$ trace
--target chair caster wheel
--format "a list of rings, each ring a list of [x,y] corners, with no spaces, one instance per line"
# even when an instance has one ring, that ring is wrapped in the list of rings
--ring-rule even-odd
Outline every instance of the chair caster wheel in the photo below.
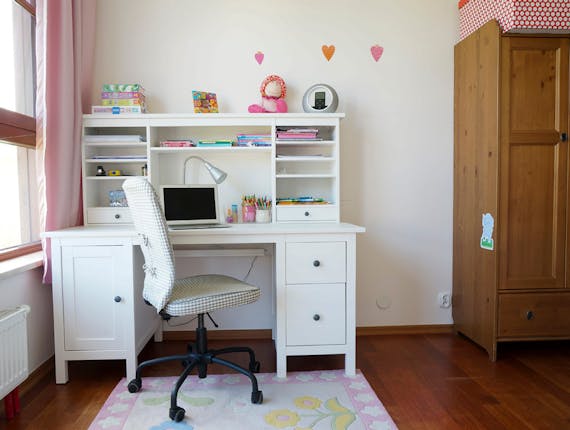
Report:
[[[261,390],[256,391],[252,392],[251,400],[252,404],[262,404],[263,402],[263,394]]]
[[[131,380],[128,385],[128,390],[130,393],[134,393],[138,392],[141,388],[142,384],[141,378],[136,378],[132,380]]]
[[[169,415],[170,419],[176,422],[179,422],[183,420],[185,415],[185,410],[182,408],[177,406],[176,408],[170,408],[169,411]]]
[[[199,379],[203,379],[206,378],[207,374],[207,366],[204,364],[199,364],[198,367],[198,375]]]
[[[260,369],[260,362],[258,361],[256,361],[252,363],[250,361],[249,370],[250,372],[255,373],[259,373]]]

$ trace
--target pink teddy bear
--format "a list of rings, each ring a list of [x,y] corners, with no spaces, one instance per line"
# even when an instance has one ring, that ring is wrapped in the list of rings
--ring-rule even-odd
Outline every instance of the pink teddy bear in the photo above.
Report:
[[[286,94],[286,86],[284,80],[280,77],[276,75],[268,75],[261,84],[260,90],[262,97],[261,104],[253,104],[248,107],[248,111],[251,113],[284,113],[288,110],[287,105],[284,99]]]

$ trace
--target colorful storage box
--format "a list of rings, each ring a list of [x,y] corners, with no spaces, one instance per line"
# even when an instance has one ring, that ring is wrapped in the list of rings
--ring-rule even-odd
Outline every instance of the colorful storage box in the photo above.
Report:
[[[533,30],[533,32],[570,31],[570,0],[462,0],[458,2],[460,26],[460,41],[489,21],[494,19],[498,21],[503,32],[519,32]]]
[[[215,93],[201,91],[197,91],[193,90],[192,93],[193,99],[194,113],[218,113],[218,109],[217,98]]]

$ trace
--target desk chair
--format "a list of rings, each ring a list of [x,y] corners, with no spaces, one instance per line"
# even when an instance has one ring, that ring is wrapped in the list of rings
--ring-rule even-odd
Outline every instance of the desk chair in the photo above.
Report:
[[[199,378],[206,378],[208,364],[215,363],[228,367],[248,377],[252,384],[251,403],[261,404],[263,400],[262,391],[258,390],[257,380],[254,374],[260,371],[260,364],[255,358],[253,350],[247,347],[233,347],[210,351],[207,347],[207,331],[204,325],[204,315],[218,309],[248,304],[257,300],[261,294],[259,288],[228,276],[218,275],[199,275],[176,280],[173,252],[169,238],[165,218],[159,205],[157,196],[151,184],[143,178],[128,178],[123,185],[135,228],[141,240],[141,247],[145,262],[143,268],[145,272],[143,297],[147,304],[153,305],[164,320],[179,316],[197,315],[196,342],[188,346],[188,351],[184,354],[152,359],[138,364],[135,378],[128,383],[129,392],[134,393],[139,391],[142,385],[141,374],[142,369],[151,365],[171,361],[180,361],[184,368],[171,393],[170,418],[178,423],[184,418],[185,410],[177,405],[177,397],[179,389],[192,370],[196,367]],[[233,352],[248,352],[250,361],[248,370],[218,356]]]

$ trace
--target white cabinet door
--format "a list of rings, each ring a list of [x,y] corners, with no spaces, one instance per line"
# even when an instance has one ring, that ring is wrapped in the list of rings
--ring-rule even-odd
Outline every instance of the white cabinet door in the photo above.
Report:
[[[340,284],[309,284],[287,285],[286,290],[286,302],[287,314],[286,318],[287,338],[287,346],[328,345],[346,344],[346,314],[345,283]]]
[[[63,246],[62,251],[62,278],[64,321],[64,336],[65,350],[119,350],[125,348],[125,339],[127,307],[127,289],[132,288],[131,270],[132,262],[127,247],[123,246]]]

